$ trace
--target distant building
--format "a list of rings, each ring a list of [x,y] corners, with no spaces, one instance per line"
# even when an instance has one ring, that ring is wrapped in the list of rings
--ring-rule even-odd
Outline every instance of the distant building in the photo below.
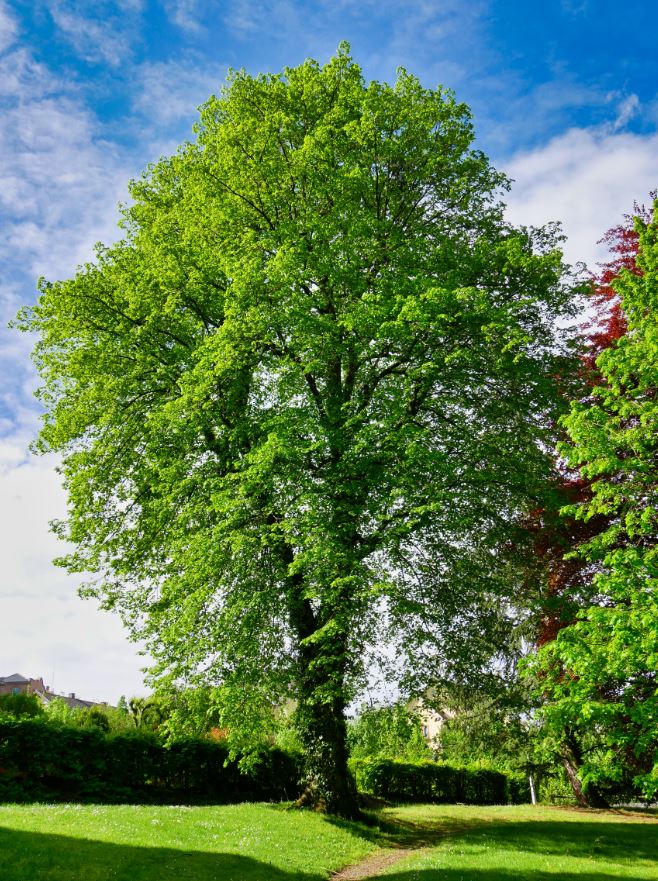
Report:
[[[28,693],[36,695],[45,707],[56,699],[63,700],[71,709],[85,709],[95,706],[107,706],[107,704],[78,698],[74,692],[66,694],[58,694],[50,690],[44,683],[42,678],[35,679],[27,678],[17,673],[4,677],[0,676],[0,695]]]
[[[15,672],[9,676],[3,677],[0,676],[0,695],[42,692],[46,690],[42,679],[29,679]]]
[[[452,710],[444,707],[438,708],[428,706],[421,698],[415,698],[410,701],[407,708],[416,715],[420,721],[423,736],[430,747],[436,748],[441,730],[444,724],[455,717],[456,713]],[[428,700],[434,699],[433,689],[428,690]]]

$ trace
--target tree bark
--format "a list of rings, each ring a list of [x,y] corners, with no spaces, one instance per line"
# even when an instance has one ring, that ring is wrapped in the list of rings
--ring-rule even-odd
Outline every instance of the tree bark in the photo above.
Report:
[[[297,711],[297,724],[305,755],[305,788],[299,803],[309,806],[318,811],[356,820],[360,815],[355,782],[349,771],[344,706],[338,699],[327,704],[318,702],[313,695],[312,685],[306,697],[302,695]]]
[[[577,802],[581,807],[609,808],[609,803],[597,787],[591,785],[585,790],[578,775],[582,762],[582,755],[580,747],[574,735],[568,735],[563,742],[560,749],[563,765]]]
[[[337,627],[324,628],[314,612],[308,599],[304,597],[302,576],[294,575],[290,577],[289,604],[290,620],[297,638],[298,661],[296,726],[303,747],[305,763],[305,788],[299,803],[319,811],[354,820],[360,816],[355,782],[348,767],[347,729],[345,714],[345,666],[347,638]]]

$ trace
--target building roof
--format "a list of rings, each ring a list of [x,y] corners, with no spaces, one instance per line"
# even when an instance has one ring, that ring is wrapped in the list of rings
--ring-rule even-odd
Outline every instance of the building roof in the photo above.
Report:
[[[81,709],[90,708],[95,706],[108,707],[106,703],[99,703],[95,701],[84,700],[77,697],[75,693],[63,694],[57,694],[44,685],[42,679],[29,679],[16,673],[6,677],[0,676],[0,685],[28,685],[30,692],[36,694],[44,705],[51,703],[54,699],[61,699],[70,709]]]
[[[84,709],[99,705],[96,702],[83,700],[72,694],[67,695],[63,694],[57,694],[50,691],[36,692],[44,705],[46,705],[57,699],[62,700],[70,709]]]

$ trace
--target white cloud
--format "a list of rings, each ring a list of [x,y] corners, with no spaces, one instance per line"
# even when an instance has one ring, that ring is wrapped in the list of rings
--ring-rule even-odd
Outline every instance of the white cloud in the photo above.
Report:
[[[357,59],[362,59],[368,75],[388,80],[394,78],[397,66],[406,66],[425,80],[434,83],[442,81],[457,84],[467,73],[479,68],[490,55],[479,36],[489,0],[474,0],[469,5],[453,0],[418,0],[412,4],[399,0],[321,0],[314,8],[299,0],[230,0],[224,5],[223,20],[230,32],[240,39],[253,40],[259,36],[269,44],[276,42],[287,44],[294,53],[291,64],[310,54],[322,61],[332,54],[341,40],[351,40]],[[375,49],[370,39],[363,38],[377,27],[378,33]]]
[[[135,77],[138,87],[133,100],[133,107],[147,119],[151,125],[161,126],[183,121],[189,121],[189,129],[196,116],[196,110],[212,93],[217,94],[225,78],[227,66],[221,64],[204,62],[195,55],[168,62],[148,62],[139,66],[135,73]]]
[[[116,239],[117,199],[125,197],[125,185],[133,170],[127,157],[118,147],[103,139],[97,118],[85,105],[78,89],[35,60],[26,48],[18,48],[0,56],[0,205],[2,284],[0,288],[0,555],[3,563],[0,591],[3,613],[0,622],[0,675],[15,672],[50,678],[55,667],[57,687],[94,699],[116,700],[120,693],[142,691],[139,659],[116,617],[97,611],[93,602],[77,598],[75,579],[53,567],[52,558],[63,551],[48,530],[48,521],[64,511],[64,496],[51,460],[36,461],[26,451],[37,430],[39,408],[32,394],[38,381],[27,356],[34,340],[5,327],[23,301],[34,301],[34,280],[39,273],[51,278],[70,276],[77,264],[90,258],[94,241]]]
[[[121,693],[144,693],[144,687],[139,670],[145,662],[137,656],[137,647],[128,643],[117,618],[99,611],[93,601],[80,599],[74,590],[77,581],[52,565],[52,558],[66,550],[48,531],[48,521],[63,515],[65,508],[63,492],[51,461],[27,459],[17,449],[9,458],[18,456],[22,462],[0,474],[0,496],[5,502],[0,510],[0,555],[3,561],[1,589],[3,614],[0,619],[0,676],[15,672],[34,677],[42,676],[50,686],[54,670],[56,689],[64,691],[74,691],[84,698],[115,702]],[[6,451],[0,447],[0,455],[7,463]]]
[[[9,10],[8,5],[0,0],[0,53],[4,51],[13,44],[18,33],[18,24],[16,19]]]
[[[19,53],[22,67],[13,68],[11,54],[0,61],[0,82],[6,70],[13,70],[15,79],[13,96],[0,102],[0,214],[9,231],[0,242],[0,261],[19,266],[24,274],[33,278],[40,274],[53,277],[69,274],[79,262],[89,258],[92,244],[99,239],[116,239],[117,201],[125,196],[131,169],[114,146],[98,137],[96,121],[74,93],[63,91],[49,72]]]
[[[198,0],[165,0],[164,4],[167,15],[172,22],[183,30],[193,34],[203,31],[202,18],[202,8],[207,14],[209,3],[201,4],[201,8],[201,10]]]
[[[611,132],[600,129],[573,129],[537,149],[517,154],[503,168],[515,181],[508,199],[508,215],[513,222],[537,225],[553,220],[561,220],[567,237],[565,253],[569,262],[584,261],[591,267],[606,254],[598,243],[607,229],[620,223],[624,214],[631,213],[634,201],[648,201],[650,191],[658,186],[658,134],[644,135]]]
[[[613,131],[621,130],[639,110],[640,106],[639,98],[636,94],[632,94],[620,100],[617,110],[617,116],[613,124]]]
[[[104,62],[113,67],[117,67],[132,54],[132,45],[138,33],[138,16],[144,5],[139,2],[121,2],[117,11],[116,4],[102,0],[91,5],[81,0],[48,0],[48,8],[54,22],[63,37],[83,60],[94,64]]]

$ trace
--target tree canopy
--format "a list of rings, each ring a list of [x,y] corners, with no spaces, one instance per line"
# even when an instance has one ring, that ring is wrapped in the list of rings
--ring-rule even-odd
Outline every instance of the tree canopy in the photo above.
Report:
[[[325,67],[311,61],[275,76],[232,73],[222,92],[203,105],[194,141],[151,166],[131,187],[132,203],[123,209],[124,238],[64,282],[41,281],[39,304],[24,311],[18,323],[40,335],[35,352],[46,413],[37,448],[60,453],[70,512],[58,531],[76,547],[62,562],[71,570],[96,574],[86,586],[146,641],[156,661],[155,675],[183,682],[220,682],[234,691],[234,714],[223,722],[232,732],[249,724],[245,704],[276,694],[297,700],[297,722],[307,759],[309,800],[347,816],[356,808],[346,764],[344,710],[376,653],[420,681],[462,678],[485,668],[510,629],[504,600],[510,588],[499,548],[514,545],[514,524],[541,492],[561,401],[555,384],[570,353],[555,322],[572,308],[572,279],[564,272],[557,229],[514,228],[505,220],[501,196],[508,182],[474,146],[470,111],[448,91],[427,89],[402,69],[394,85],[366,81],[344,45]]]
[[[542,649],[534,665],[542,692],[550,699],[543,712],[549,734],[558,739],[568,730],[583,742],[581,775],[585,784],[615,784],[630,791],[640,790],[651,799],[658,791],[658,737],[656,723],[658,711],[658,605],[655,597],[658,574],[657,526],[658,522],[658,472],[656,466],[658,359],[658,224],[654,215],[635,217],[638,251],[634,264],[622,268],[612,285],[618,296],[626,332],[595,359],[600,378],[587,400],[575,402],[564,422],[569,437],[562,449],[571,467],[579,469],[590,489],[583,503],[573,506],[565,513],[599,525],[575,551],[594,577],[589,605],[580,610],[576,620]]]

